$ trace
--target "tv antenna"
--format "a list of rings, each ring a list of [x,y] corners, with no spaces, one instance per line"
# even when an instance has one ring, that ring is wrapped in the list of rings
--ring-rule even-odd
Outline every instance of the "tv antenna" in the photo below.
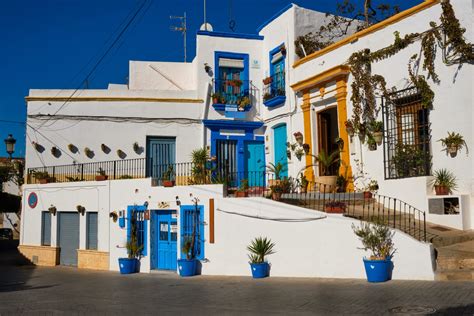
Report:
[[[184,16],[170,16],[170,19],[175,19],[180,20],[180,26],[172,26],[169,28],[173,31],[181,32],[183,36],[184,42],[184,61],[186,64],[187,60],[186,41],[187,26],[186,21],[186,12],[184,12]]]

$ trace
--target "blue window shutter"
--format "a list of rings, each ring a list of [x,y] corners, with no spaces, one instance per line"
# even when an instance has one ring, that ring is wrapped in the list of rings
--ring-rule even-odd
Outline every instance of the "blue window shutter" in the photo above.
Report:
[[[181,238],[180,245],[182,247],[185,237],[192,237],[194,220],[197,219],[198,221],[196,228],[196,238],[195,242],[196,258],[200,260],[204,259],[205,232],[204,231],[204,208],[202,205],[198,205],[197,211],[198,213],[196,216],[195,211],[195,205],[182,205],[180,209]],[[181,258],[185,259],[187,254],[181,253]]]
[[[41,245],[46,246],[50,246],[51,244],[51,214],[47,211],[43,211],[42,214],[42,220],[41,241]]]
[[[86,249],[95,250],[99,249],[98,248],[98,213],[96,212],[87,212],[86,223]]]

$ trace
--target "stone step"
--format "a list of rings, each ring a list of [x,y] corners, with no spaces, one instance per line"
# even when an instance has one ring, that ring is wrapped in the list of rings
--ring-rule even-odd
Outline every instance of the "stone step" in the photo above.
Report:
[[[452,270],[469,269],[473,269],[474,271],[474,258],[461,258],[451,257],[453,258],[447,257],[438,257],[437,262],[437,268],[441,270]]]
[[[435,278],[435,280],[440,281],[473,281],[474,279],[474,269],[463,270],[461,269],[459,270],[440,270],[436,271]]]

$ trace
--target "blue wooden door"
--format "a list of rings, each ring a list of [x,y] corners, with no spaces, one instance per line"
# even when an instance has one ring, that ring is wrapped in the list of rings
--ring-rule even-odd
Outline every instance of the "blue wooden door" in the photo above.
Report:
[[[152,252],[152,269],[177,270],[177,224],[176,211],[167,210],[165,211],[157,211],[153,212],[152,222],[152,238],[154,239],[152,242],[153,247]]]
[[[147,140],[147,176],[152,177],[156,179],[161,180],[164,172],[168,170],[169,166],[175,164],[176,158],[176,142],[175,138],[152,137],[148,137]]]
[[[250,186],[261,186],[264,184],[265,162],[264,143],[258,142],[249,142],[245,144],[245,170],[247,179]]]
[[[276,166],[279,162],[284,166],[283,172],[279,175],[282,177],[288,177],[288,164],[286,150],[287,152],[287,128],[285,123],[274,128],[274,162]]]

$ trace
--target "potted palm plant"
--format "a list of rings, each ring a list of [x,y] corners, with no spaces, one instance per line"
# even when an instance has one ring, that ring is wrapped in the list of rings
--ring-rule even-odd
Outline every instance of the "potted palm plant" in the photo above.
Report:
[[[280,183],[275,183],[277,184],[270,185],[271,195],[272,199],[276,201],[280,201],[281,199],[282,194],[284,189]]]
[[[172,165],[170,165],[167,170],[163,173],[162,179],[162,183],[164,187],[173,187],[175,184],[175,180],[173,180],[174,170]]]
[[[366,251],[370,251],[370,257],[363,259],[368,282],[384,282],[390,280],[393,268],[392,259],[396,250],[392,240],[395,233],[391,231],[389,227],[384,223],[379,221],[374,223],[365,222],[361,222],[360,226],[351,225],[355,235],[359,238],[363,245],[362,249]]]
[[[129,239],[126,244],[127,254],[128,252],[128,258],[118,258],[119,263],[120,273],[123,274],[129,274],[133,273],[138,272],[139,266],[139,259],[141,255],[143,249],[143,245],[139,245],[138,240],[138,234],[135,211],[132,211],[130,221],[130,235]]]
[[[430,182],[435,191],[437,195],[448,195],[452,193],[452,191],[456,189],[457,185],[457,179],[453,173],[446,169],[440,169],[434,171],[434,179]]]
[[[468,147],[462,135],[458,133],[452,132],[448,132],[448,136],[444,138],[437,140],[441,142],[443,147],[447,154],[449,153],[452,158],[453,156],[453,158],[457,156],[457,152],[466,147],[466,154],[468,154]]]
[[[35,171],[34,174],[35,179],[37,179],[40,184],[46,184],[50,182],[55,182],[51,180],[53,179],[52,178],[47,171]]]
[[[319,176],[318,181],[321,185],[320,186],[320,192],[329,192],[334,189],[335,189],[337,180],[337,175],[328,175],[329,169],[331,166],[339,161],[339,154],[340,154],[339,150],[334,150],[331,154],[327,154],[323,148],[315,158],[316,162],[321,166],[321,175]]]
[[[274,248],[275,244],[271,240],[264,237],[257,237],[247,246],[247,250],[251,253],[248,255],[250,262],[249,262],[253,278],[264,278],[269,276],[270,268],[269,263],[265,259],[265,257],[275,253]]]
[[[282,174],[285,170],[286,172],[286,166],[279,162],[275,164],[273,163],[269,163],[266,167],[266,168],[269,172],[274,174],[274,179],[272,179],[268,180],[270,186],[275,185],[273,184],[278,184],[281,179]]]
[[[181,277],[187,277],[196,275],[197,271],[197,264],[198,260],[196,258],[196,247],[197,229],[197,225],[199,221],[198,202],[197,198],[194,199],[195,212],[193,212],[192,228],[192,232],[190,236],[184,236],[181,249],[183,255],[185,255],[186,259],[178,259],[178,270]]]

